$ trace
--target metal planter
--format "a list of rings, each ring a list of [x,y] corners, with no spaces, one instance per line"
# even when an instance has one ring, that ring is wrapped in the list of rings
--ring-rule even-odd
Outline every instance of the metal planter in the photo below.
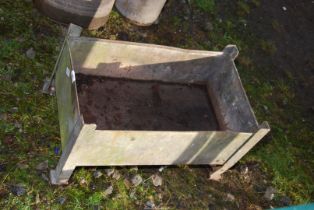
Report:
[[[258,124],[241,83],[234,61],[238,54],[236,46],[228,46],[221,52],[187,50],[163,46],[80,37],[80,31],[78,27],[71,25],[51,81],[55,84],[59,115],[62,145],[62,156],[55,170],[51,171],[51,180],[53,184],[66,184],[75,168],[81,166],[116,166],[139,165],[169,165],[186,164],[219,166],[217,170],[212,174],[211,179],[219,179],[221,174],[238,162],[270,130],[267,123]]]

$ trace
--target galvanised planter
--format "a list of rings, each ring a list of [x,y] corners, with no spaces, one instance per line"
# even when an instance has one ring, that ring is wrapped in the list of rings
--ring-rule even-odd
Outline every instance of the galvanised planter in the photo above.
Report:
[[[80,37],[80,27],[71,25],[52,77],[44,87],[47,92],[51,86],[55,86],[58,105],[60,128],[63,152],[56,169],[51,172],[51,180],[53,184],[66,184],[76,167],[89,166],[170,165],[184,164],[216,166],[217,170],[212,173],[211,179],[219,179],[220,175],[236,163],[268,133],[270,129],[267,123],[258,124],[240,80],[234,61],[238,54],[236,46],[228,46],[221,52],[188,50],[156,45],[97,39],[84,37]]]

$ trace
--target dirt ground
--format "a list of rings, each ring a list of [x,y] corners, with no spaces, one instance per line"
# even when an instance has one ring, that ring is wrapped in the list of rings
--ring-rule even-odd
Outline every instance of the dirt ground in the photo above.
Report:
[[[135,81],[123,79],[116,79],[78,74],[77,78],[79,103],[81,112],[83,115],[85,123],[96,123],[97,129],[108,130],[139,130],[180,131],[194,131],[218,130],[217,121],[213,110],[211,106],[209,97],[205,86],[197,85],[167,84],[166,83]]]
[[[276,52],[267,58],[256,55],[257,61],[262,64],[265,63],[271,67],[267,70],[265,70],[265,73],[270,80],[274,80],[284,77],[293,77],[296,99],[299,106],[303,107],[304,112],[303,115],[314,127],[314,99],[313,95],[314,85],[314,43],[313,45],[314,29],[313,25],[314,23],[314,3],[311,1],[300,1],[296,2],[292,0],[285,1],[283,0],[277,1],[262,1],[261,6],[255,9],[249,17],[249,25],[251,28],[258,36],[271,41],[276,48]]]

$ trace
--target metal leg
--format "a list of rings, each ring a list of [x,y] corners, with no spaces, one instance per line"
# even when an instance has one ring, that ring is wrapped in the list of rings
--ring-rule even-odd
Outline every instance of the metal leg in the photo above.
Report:
[[[68,180],[69,180],[72,174],[75,169],[77,161],[75,159],[72,154],[73,147],[77,144],[76,140],[78,136],[83,125],[83,123],[81,119],[79,119],[76,124],[71,135],[66,147],[63,150],[61,157],[55,170],[51,170],[50,172],[50,176],[51,184],[55,185],[59,185],[68,184]]]
[[[75,168],[74,168],[70,170],[64,170],[60,172],[62,173],[58,173],[57,170],[51,170],[50,173],[50,178],[51,184],[56,185],[67,185],[70,178]]]
[[[55,75],[58,68],[59,62],[61,58],[62,53],[65,46],[66,41],[65,40],[62,46],[61,52],[58,57],[57,60],[56,64],[52,73],[50,77],[45,79],[42,91],[45,94],[53,95],[55,94],[55,90],[54,81]],[[74,24],[70,24],[67,33],[67,35],[66,40],[67,38],[68,37],[79,37],[83,29],[81,27]]]
[[[270,131],[270,128],[267,122],[263,122],[265,123],[261,124],[259,129],[237,152],[226,161],[224,165],[213,173],[210,177],[211,180],[220,180],[223,173],[232,167],[246,154]]]
[[[55,170],[51,170],[50,172],[50,176],[51,184],[55,185],[59,185],[68,184],[68,180],[69,180],[76,166],[72,163],[70,156],[74,144],[70,142],[63,152],[61,157]]]

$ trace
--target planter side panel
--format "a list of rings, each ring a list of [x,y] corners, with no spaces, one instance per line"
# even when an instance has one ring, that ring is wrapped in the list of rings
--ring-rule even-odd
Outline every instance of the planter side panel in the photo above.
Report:
[[[55,76],[56,88],[56,92],[58,107],[58,111],[60,128],[60,132],[62,144],[62,148],[64,149],[70,137],[74,127],[76,123],[79,118],[79,111],[77,102],[76,87],[75,80],[73,83],[72,79],[73,75],[71,75],[72,67],[70,52],[66,42],[61,54],[59,62],[57,65],[56,75]]]
[[[73,56],[73,61],[75,69],[79,72],[84,74],[117,78],[123,78],[141,80],[149,80],[169,82],[180,83],[195,83],[206,84],[209,76],[215,65],[216,57],[223,54],[220,52],[213,52],[192,50],[188,50],[149,44],[142,44],[127,42],[104,40],[100,40],[81,37],[71,39],[71,49]]]
[[[220,65],[216,66],[217,68],[209,78],[208,84],[208,88],[209,94],[212,100],[213,106],[221,128],[224,130],[229,130],[237,132],[255,132],[258,128],[258,124],[241,82],[238,72],[236,68],[233,60],[227,56],[220,56]]]
[[[218,132],[214,131],[194,132],[173,132],[151,131],[106,131],[96,130],[96,125],[84,125],[80,134],[72,151],[71,157],[71,161],[80,166],[123,165],[166,165],[189,164],[203,164],[222,165],[238,148],[242,146],[252,133]]]

